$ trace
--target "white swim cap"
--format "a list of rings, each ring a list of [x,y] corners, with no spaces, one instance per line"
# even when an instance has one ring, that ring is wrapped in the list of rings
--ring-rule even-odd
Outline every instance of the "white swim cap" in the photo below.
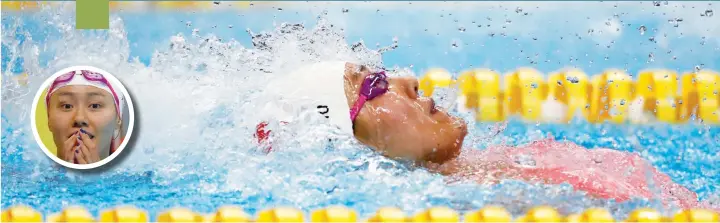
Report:
[[[327,61],[304,66],[291,72],[289,75],[283,75],[280,80],[275,81],[268,85],[267,92],[272,94],[274,99],[280,100],[273,103],[275,105],[271,108],[267,108],[266,111],[270,110],[275,119],[279,119],[283,121],[289,121],[299,115],[298,112],[308,112],[306,111],[298,111],[298,109],[308,109],[312,112],[327,118],[330,124],[338,128],[344,133],[353,134],[352,122],[350,116],[350,107],[346,98],[344,78],[346,65],[345,61]],[[271,110],[283,110],[280,115],[275,111]]]

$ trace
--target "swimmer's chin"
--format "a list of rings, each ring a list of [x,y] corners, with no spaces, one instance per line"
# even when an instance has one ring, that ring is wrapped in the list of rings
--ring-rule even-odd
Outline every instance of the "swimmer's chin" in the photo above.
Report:
[[[456,118],[456,127],[460,129],[461,133],[461,140],[464,139],[464,138],[468,133],[467,123],[461,118]]]
[[[462,132],[462,136],[463,138],[466,134],[467,136],[467,125],[466,121],[462,118],[461,117],[452,115],[447,112],[443,110],[440,113],[445,116],[450,120],[448,120],[452,125],[452,126],[458,129]]]

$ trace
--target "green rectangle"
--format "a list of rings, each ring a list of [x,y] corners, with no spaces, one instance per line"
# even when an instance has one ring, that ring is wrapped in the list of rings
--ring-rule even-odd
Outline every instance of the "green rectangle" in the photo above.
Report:
[[[109,0],[76,0],[76,29],[109,29]]]

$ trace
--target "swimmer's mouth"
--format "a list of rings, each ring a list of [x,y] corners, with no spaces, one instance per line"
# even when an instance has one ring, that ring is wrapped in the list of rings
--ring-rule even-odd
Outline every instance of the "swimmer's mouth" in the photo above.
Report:
[[[431,99],[430,102],[431,102],[430,109],[430,114],[434,114],[438,112],[438,110],[434,99]]]

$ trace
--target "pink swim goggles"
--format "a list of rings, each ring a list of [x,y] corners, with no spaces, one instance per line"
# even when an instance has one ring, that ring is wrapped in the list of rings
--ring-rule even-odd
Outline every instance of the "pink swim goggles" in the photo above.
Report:
[[[117,114],[121,117],[120,101],[118,96],[109,82],[103,75],[92,71],[85,70],[81,70],[80,73],[76,73],[76,71],[72,71],[62,75],[58,76],[53,82],[48,90],[48,94],[46,96],[46,106],[48,106],[50,98],[53,92],[59,86],[72,81],[75,76],[81,76],[88,81],[97,83],[101,84],[109,89],[113,97]]]
[[[362,107],[366,102],[375,98],[387,92],[389,85],[385,71],[380,71],[382,72],[374,73],[369,75],[364,79],[363,83],[359,92],[359,99],[355,102],[353,107],[350,112],[352,122],[354,122],[358,115]]]

